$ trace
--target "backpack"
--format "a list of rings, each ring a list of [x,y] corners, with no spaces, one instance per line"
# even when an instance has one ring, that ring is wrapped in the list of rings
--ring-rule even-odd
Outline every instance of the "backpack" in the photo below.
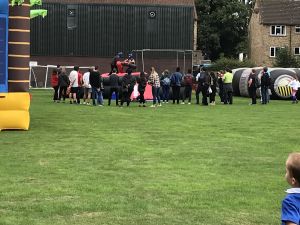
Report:
[[[176,86],[177,82],[177,76],[178,75],[174,74],[171,76],[171,80],[170,81],[172,82],[170,82],[172,86]]]
[[[270,86],[271,85],[271,81],[270,77],[268,73],[263,73],[262,77],[261,78],[261,86]]]
[[[257,77],[255,77],[255,87],[258,88],[261,86],[261,82],[259,78]]]
[[[200,72],[200,76],[198,80],[200,83],[204,83],[206,79],[206,73],[204,72]]]
[[[193,83],[193,77],[190,75],[188,75],[184,77],[184,81],[185,85],[190,85],[190,87]]]
[[[165,77],[162,81],[162,84],[165,86],[169,86],[171,82],[170,78],[169,77]]]

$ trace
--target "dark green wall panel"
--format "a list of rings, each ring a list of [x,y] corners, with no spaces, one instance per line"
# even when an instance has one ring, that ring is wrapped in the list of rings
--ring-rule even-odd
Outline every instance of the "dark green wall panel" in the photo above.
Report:
[[[113,55],[117,52],[122,51],[126,53],[133,49],[193,49],[193,7],[144,6],[140,5],[107,5],[85,4],[71,5],[46,3],[41,7],[48,10],[48,16],[44,18],[38,18],[31,20],[31,55],[56,56],[79,56],[102,57],[108,57]],[[68,29],[68,11],[74,7],[75,12],[77,26],[73,29]],[[156,17],[153,19],[148,16],[151,11],[156,12]]]

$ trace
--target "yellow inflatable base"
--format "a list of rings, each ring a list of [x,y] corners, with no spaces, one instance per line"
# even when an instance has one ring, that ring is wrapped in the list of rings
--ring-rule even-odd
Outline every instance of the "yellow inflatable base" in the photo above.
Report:
[[[23,130],[27,130],[29,129],[30,119],[29,111],[30,103],[30,97],[29,93],[0,93],[0,130],[16,130],[20,129]]]

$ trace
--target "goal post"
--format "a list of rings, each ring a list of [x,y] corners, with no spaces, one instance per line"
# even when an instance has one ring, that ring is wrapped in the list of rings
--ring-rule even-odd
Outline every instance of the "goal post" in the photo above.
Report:
[[[165,69],[174,70],[176,66],[177,67],[181,67],[183,73],[186,73],[188,68],[192,69],[193,61],[193,50],[173,49],[142,49],[138,50],[132,50],[132,53],[134,53],[136,61],[136,64],[139,70],[142,71],[148,70],[147,66],[149,67],[150,65],[155,67],[157,66],[160,71],[164,70]]]
[[[53,69],[55,69],[58,67],[55,65],[44,65],[30,64],[30,73],[29,77],[30,83],[30,88],[41,89],[47,89],[52,88],[51,85],[51,75],[53,71]],[[66,68],[66,71],[67,77],[72,70],[73,70],[74,66],[63,66]],[[81,66],[79,70],[83,73],[87,72],[90,67],[88,66]]]

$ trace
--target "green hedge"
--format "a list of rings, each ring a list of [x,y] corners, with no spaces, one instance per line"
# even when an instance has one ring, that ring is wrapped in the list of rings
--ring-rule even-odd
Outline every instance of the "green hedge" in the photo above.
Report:
[[[251,68],[256,66],[251,62],[252,61],[246,60],[242,62],[238,60],[229,58],[222,58],[212,63],[211,70],[216,71],[225,70],[226,67],[230,68],[228,69],[242,68],[247,67]]]

